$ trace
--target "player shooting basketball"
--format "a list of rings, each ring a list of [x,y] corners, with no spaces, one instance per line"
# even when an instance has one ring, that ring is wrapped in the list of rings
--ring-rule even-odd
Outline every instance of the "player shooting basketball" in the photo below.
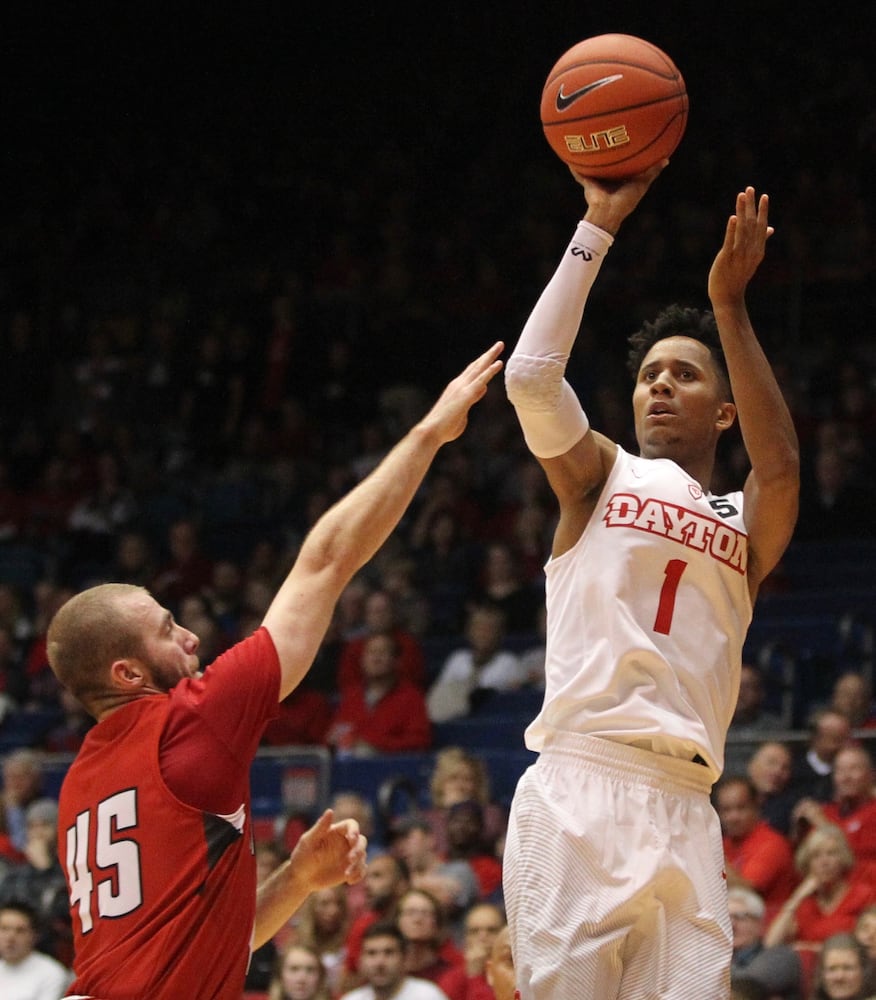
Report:
[[[680,1000],[694,995],[712,1000],[728,996],[731,941],[719,821],[709,802],[710,788],[722,771],[724,744],[738,689],[742,648],[758,588],[789,542],[796,519],[799,484],[798,447],[791,417],[749,319],[744,296],[771,236],[767,197],[749,188],[740,193],[707,281],[712,313],[672,306],[630,339],[634,420],[640,455],[632,455],[592,429],[564,373],[590,289],[618,230],[666,163],[613,188],[580,176],[588,207],[568,249],[530,316],[506,368],[506,386],[532,453],[538,458],[559,501],[560,515],[548,564],[546,689],[542,711],[526,731],[526,745],[540,756],[519,782],[512,807],[505,859],[505,893],[521,1000],[566,1000],[570,997]],[[718,440],[738,417],[751,468],[743,490],[719,497],[710,492]]]

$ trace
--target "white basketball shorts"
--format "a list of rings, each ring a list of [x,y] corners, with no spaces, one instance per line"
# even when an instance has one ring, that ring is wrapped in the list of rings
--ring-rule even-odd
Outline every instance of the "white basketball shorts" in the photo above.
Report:
[[[709,800],[711,781],[705,766],[596,737],[558,733],[520,779],[512,805],[504,858],[504,891],[520,1000],[725,1000],[729,995],[729,970],[732,948],[719,820]]]

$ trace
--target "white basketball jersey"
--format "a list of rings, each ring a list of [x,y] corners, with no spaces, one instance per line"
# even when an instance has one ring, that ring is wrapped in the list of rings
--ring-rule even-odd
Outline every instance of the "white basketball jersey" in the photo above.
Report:
[[[720,497],[710,495],[672,460],[636,458],[618,447],[616,460],[588,525],[574,547],[546,565],[547,639],[545,698],[541,712],[526,731],[526,745],[540,751],[554,729],[608,738],[689,760],[701,756],[716,780],[723,767],[724,743],[737,698],[743,641],[753,612],[746,578],[747,544],[741,491]]]

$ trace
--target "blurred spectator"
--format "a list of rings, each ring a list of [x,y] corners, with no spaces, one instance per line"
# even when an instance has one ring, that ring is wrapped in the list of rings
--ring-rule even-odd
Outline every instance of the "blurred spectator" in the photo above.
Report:
[[[70,924],[70,907],[64,873],[57,855],[58,830],[57,825],[58,806],[54,799],[40,798],[31,802],[26,809],[26,839],[23,851],[25,861],[11,869],[0,884],[0,902],[9,903],[18,900],[26,900],[34,907],[40,926],[39,949],[66,963],[72,962],[72,932]]]
[[[427,700],[429,715],[433,722],[442,722],[469,715],[487,691],[491,690],[508,691],[521,687],[527,679],[519,657],[504,647],[506,637],[504,613],[495,606],[481,605],[470,609],[465,632],[466,645],[452,652],[445,661],[436,680],[429,689]]]
[[[225,640],[226,645],[234,644],[241,635],[241,623],[244,601],[244,574],[238,563],[230,559],[219,559],[214,563],[211,581],[202,591],[212,614]]]
[[[516,980],[508,927],[504,926],[495,937],[485,968],[485,977],[494,994],[495,1000],[514,1000],[518,995],[516,991]]]
[[[401,676],[399,664],[399,650],[392,633],[378,633],[369,636],[364,645],[362,660],[362,680],[356,684],[351,683],[342,689],[340,701],[333,717],[325,740],[339,753],[355,756],[369,756],[379,753],[427,750],[431,744],[431,728],[422,691],[410,681]]]
[[[216,468],[225,456],[225,451],[241,421],[245,386],[243,375],[228,359],[225,346],[225,331],[212,329],[203,333],[197,345],[196,354],[190,367],[180,400],[179,420],[191,447],[195,449],[201,462],[209,468]]]
[[[39,919],[32,907],[22,899],[0,905],[0,995],[6,1000],[60,1000],[73,978],[72,970],[51,957],[37,950]]]
[[[451,860],[437,851],[433,832],[427,821],[419,816],[414,815],[397,820],[393,827],[391,843],[392,852],[404,861],[410,876],[410,887],[424,890],[437,899],[445,916],[455,925],[462,915],[479,897],[480,887],[472,866],[465,860],[459,859]]]
[[[428,599],[430,608],[430,635],[454,635],[462,628],[465,604],[469,597],[476,560],[472,546],[450,506],[438,506],[431,495],[421,509],[410,533],[411,549],[416,562],[415,582]]]
[[[294,918],[296,943],[305,946],[318,955],[325,970],[327,987],[332,995],[337,995],[341,990],[347,954],[347,938],[350,927],[350,917],[347,902],[347,888],[344,884],[316,891],[310,894]]]
[[[851,933],[840,933],[829,937],[824,943],[819,956],[814,978],[813,1000],[871,1000],[876,990],[876,977],[873,966],[865,950]]]
[[[18,646],[14,641],[7,626],[0,624],[0,725],[8,712],[24,707],[28,700],[29,692],[29,684],[27,675]]]
[[[21,492],[12,485],[9,480],[9,463],[0,455],[0,543],[8,542],[17,538],[21,531],[25,514]]]
[[[277,968],[270,981],[267,993],[267,1000],[330,1000],[334,996],[327,983],[326,971],[317,954],[309,947],[293,942],[283,950],[278,959]]]
[[[416,562],[410,555],[400,554],[387,561],[380,572],[380,587],[391,599],[399,626],[418,641],[430,631],[431,623],[431,611],[429,599],[416,582]]]
[[[12,865],[20,864],[26,861],[24,853],[14,846],[9,835],[4,804],[0,796],[0,884],[2,884],[3,878]]]
[[[27,653],[25,662],[28,692],[27,701],[28,707],[55,709],[60,707],[61,686],[49,665],[46,646],[48,624],[57,610],[74,593],[74,589],[44,578],[33,586],[33,635]]]
[[[72,559],[90,568],[93,574],[92,578],[105,577],[107,568],[113,556],[118,534],[130,526],[138,511],[138,505],[134,493],[124,480],[118,459],[111,450],[104,450],[96,459],[97,481],[94,487],[77,501],[70,512],[68,523],[73,548]]]
[[[146,534],[137,530],[124,530],[116,538],[114,554],[106,577],[114,582],[125,583],[137,586],[150,587],[155,575],[154,556],[152,546]]]
[[[467,862],[474,872],[478,882],[480,899],[485,900],[501,897],[502,881],[502,863],[487,845],[484,830],[483,808],[478,801],[466,800],[450,806],[447,813],[447,832],[448,846],[447,857],[449,861],[462,860]]]
[[[793,948],[782,944],[767,948],[763,942],[763,935],[766,924],[764,900],[753,890],[741,887],[730,887],[728,891],[728,903],[733,935],[733,955],[731,965],[731,977],[735,980],[741,976],[756,982],[764,988],[764,995],[772,1000],[802,1000],[803,974],[800,958]]]
[[[406,862],[391,854],[384,854],[368,860],[364,881],[366,889],[367,908],[353,920],[347,936],[343,988],[348,990],[362,983],[359,966],[362,939],[365,932],[371,925],[380,922],[394,922],[399,899],[410,886],[410,874]]]
[[[473,800],[479,803],[483,810],[485,842],[494,850],[506,832],[507,822],[507,812],[491,798],[488,768],[483,759],[474,752],[462,747],[452,746],[440,749],[435,755],[429,785],[430,805],[424,814],[433,834],[436,852],[440,855],[446,855],[448,847],[447,830],[447,820],[450,808],[458,803]]]
[[[493,994],[486,977],[487,963],[497,937],[502,931],[506,923],[502,909],[495,903],[480,902],[472,905],[464,915],[462,945],[464,964],[459,973],[465,976],[465,995],[468,1000],[494,1000]]]
[[[519,556],[511,544],[503,541],[495,541],[488,544],[480,563],[478,575],[478,583],[473,592],[471,599],[475,604],[497,607],[503,612],[505,630],[514,633],[531,633],[535,631],[537,613],[544,600],[543,590],[528,582],[522,573]]]
[[[782,721],[764,708],[767,692],[763,671],[755,664],[742,662],[739,691],[736,706],[728,731],[725,759],[724,774],[740,775],[745,773],[748,763],[758,741],[783,729]]]
[[[832,710],[846,716],[852,729],[867,729],[876,728],[876,712],[873,705],[873,691],[871,682],[863,674],[853,671],[846,671],[839,676],[834,683],[829,706]]]
[[[873,492],[855,480],[852,465],[846,455],[833,448],[820,448],[814,457],[812,481],[802,484],[800,512],[794,537],[804,540],[817,540],[863,537],[873,534],[872,522]]]
[[[244,581],[255,580],[260,581],[270,592],[274,593],[284,576],[284,560],[279,546],[271,537],[263,537],[258,539],[253,545],[245,561],[244,576]]]
[[[872,962],[876,963],[876,903],[862,910],[855,924],[854,933],[858,941],[865,947]]]
[[[199,638],[198,657],[202,666],[207,666],[222,652],[227,648],[227,638],[222,634],[205,597],[200,593],[191,593],[181,599],[177,607],[176,617],[179,624],[193,632]]]
[[[761,818],[756,789],[747,778],[730,776],[720,779],[713,791],[715,804],[722,826],[726,876],[728,888],[741,887],[753,890],[761,896],[766,907],[766,921],[770,921],[781,906],[790,896],[798,881],[790,842]]]
[[[825,824],[834,824],[843,830],[856,859],[855,874],[876,885],[876,795],[873,765],[868,751],[864,746],[854,744],[843,747],[836,755],[832,772],[833,795],[831,801],[824,803],[811,799],[803,799],[794,807],[793,820],[801,825],[798,830],[816,828]]]
[[[366,629],[365,620],[365,609],[367,597],[373,591],[361,572],[351,580],[342,592],[336,606],[337,627],[339,635],[344,643],[365,633]],[[337,687],[337,678],[333,681]]]
[[[22,588],[8,583],[0,582],[0,625],[8,630],[10,636],[18,651],[23,651],[34,636],[34,622],[28,610],[26,597]]]
[[[4,808],[9,836],[12,843],[18,850],[24,851],[27,838],[26,810],[29,805],[41,795],[43,784],[43,775],[39,756],[33,750],[23,748],[10,752],[3,760],[2,769],[3,786],[2,791]]]
[[[68,528],[70,513],[83,494],[72,487],[69,481],[65,464],[60,455],[55,454],[48,457],[41,467],[38,479],[27,492],[24,500],[26,537],[34,544],[45,546],[48,551],[56,553]]]
[[[532,644],[523,649],[519,655],[520,661],[526,677],[526,684],[543,691],[546,683],[545,673],[546,655],[546,608],[543,603],[539,608],[536,615],[536,625]]]
[[[823,942],[834,933],[852,931],[861,913],[876,900],[876,892],[872,884],[854,878],[855,857],[842,830],[831,824],[825,824],[812,830],[795,852],[795,864],[801,876],[800,883],[772,921],[764,937],[764,944],[769,947],[784,943],[792,944],[797,948],[818,950]]]
[[[186,517],[173,522],[167,530],[167,558],[160,565],[149,589],[158,602],[176,610],[183,597],[199,593],[211,583],[214,559],[202,548],[196,523]]]
[[[270,746],[324,745],[331,723],[333,711],[329,699],[322,692],[309,688],[306,677],[279,705],[277,716],[266,725],[262,738],[262,744]]]
[[[277,945],[275,939],[269,939],[252,953],[245,981],[245,990],[250,991],[263,991],[268,989],[277,959]],[[262,885],[285,859],[285,855],[278,843],[270,840],[263,840],[256,843],[255,850],[257,885]]]
[[[397,649],[397,663],[400,677],[423,689],[425,682],[425,656],[420,642],[411,634],[399,626],[394,599],[387,591],[372,591],[364,600],[362,633],[348,639],[341,651],[338,665],[337,686],[342,692],[348,685],[362,682],[364,647],[368,638],[378,634],[389,634],[393,639]]]
[[[53,753],[76,753],[81,746],[85,736],[94,724],[95,720],[67,688],[61,686],[59,695],[60,703],[63,714],[59,722],[50,729],[43,740],[43,745],[46,750]]]
[[[810,736],[803,755],[796,760],[792,783],[797,798],[809,797],[825,803],[832,795],[831,771],[836,754],[850,740],[851,728],[847,717],[830,709],[823,709],[815,713],[810,724]]]
[[[434,982],[410,975],[406,970],[407,941],[398,927],[393,924],[381,922],[368,928],[363,938],[361,963],[364,984],[343,994],[339,1000],[415,1000],[447,1000],[447,996]]]
[[[461,981],[454,971],[464,966],[463,957],[449,936],[442,907],[438,899],[424,889],[411,888],[399,900],[396,923],[405,940],[405,967],[408,974],[434,982],[451,1000],[465,1000],[465,981]]]
[[[793,769],[793,755],[788,745],[780,742],[766,741],[757,748],[748,763],[747,774],[757,792],[761,815],[771,826],[786,837],[790,835],[792,810],[797,801],[797,797],[791,785]]]

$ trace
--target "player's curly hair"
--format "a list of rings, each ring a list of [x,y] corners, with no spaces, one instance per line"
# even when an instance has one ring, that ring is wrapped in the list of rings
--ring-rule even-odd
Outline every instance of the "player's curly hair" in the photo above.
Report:
[[[708,348],[721,378],[729,395],[730,391],[729,375],[714,316],[710,311],[672,304],[661,311],[653,321],[645,322],[642,327],[628,338],[629,348],[626,367],[634,379],[638,376],[638,372],[647,353],[656,342],[672,336],[684,336],[701,342]]]

